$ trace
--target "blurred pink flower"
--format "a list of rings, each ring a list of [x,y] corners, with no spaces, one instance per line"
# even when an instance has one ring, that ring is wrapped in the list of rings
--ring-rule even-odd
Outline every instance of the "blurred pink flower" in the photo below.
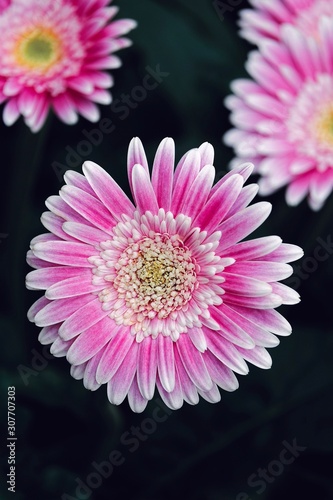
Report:
[[[73,124],[77,122],[79,113],[92,122],[99,120],[99,109],[95,103],[106,104],[111,103],[111,94],[107,89],[113,85],[113,79],[106,70],[117,68],[122,65],[120,59],[112,53],[131,44],[130,40],[123,36],[136,26],[136,21],[125,19],[110,22],[118,11],[118,7],[106,7],[110,0],[13,0],[9,3],[3,0],[0,6],[0,103],[5,102],[3,117],[4,123],[10,127],[22,114],[26,123],[35,133],[43,126],[50,107],[64,123]]]
[[[266,39],[270,39],[279,40],[281,36],[281,27],[286,23],[291,24],[300,29],[306,36],[317,37],[319,28],[320,20],[323,16],[333,16],[333,0],[249,0],[249,3],[255,8],[251,9],[243,9],[240,13],[240,17],[239,26],[241,27],[240,34],[242,37],[255,44],[259,44]]]
[[[128,396],[130,406],[134,412],[141,412],[153,397],[156,386],[164,402],[172,409],[180,408],[184,401],[196,405],[200,395],[213,404],[221,399],[218,386],[227,391],[237,390],[238,382],[234,373],[248,374],[246,360],[261,368],[271,368],[271,358],[265,348],[277,346],[280,340],[273,334],[290,335],[291,325],[274,309],[282,304],[299,303],[299,294],[279,282],[292,274],[292,267],[286,263],[300,258],[303,252],[299,247],[283,243],[277,235],[239,242],[262,224],[270,213],[271,205],[265,201],[247,207],[256,194],[257,185],[242,186],[253,169],[248,163],[229,173],[214,186],[213,148],[207,142],[185,154],[174,171],[174,141],[169,138],[164,139],[157,150],[150,179],[146,156],[141,141],[136,137],[130,144],[128,155],[128,176],[135,204],[131,202],[114,180],[99,166],[89,161],[83,164],[84,176],[72,171],[65,173],[66,185],[60,190],[60,196],[52,196],[45,201],[49,211],[42,215],[42,223],[50,232],[33,238],[27,258],[28,263],[36,269],[27,275],[27,288],[47,291],[30,309],[27,317],[42,328],[39,337],[41,344],[52,344],[51,351],[55,356],[67,356],[73,378],[82,379],[86,389],[95,390],[106,383],[109,402],[119,405]]]
[[[281,42],[267,40],[261,44],[260,50],[251,52],[246,67],[253,80],[240,79],[232,82],[232,89],[235,95],[226,97],[226,105],[231,111],[231,121],[235,128],[227,132],[224,138],[226,144],[233,147],[237,156],[230,166],[234,166],[243,161],[253,161],[262,177],[259,183],[260,188],[259,193],[263,195],[271,194],[282,186],[287,185],[286,200],[289,205],[297,205],[308,195],[309,206],[314,210],[319,210],[333,189],[333,48],[332,25],[329,18],[322,18],[316,41],[290,25],[283,26]]]

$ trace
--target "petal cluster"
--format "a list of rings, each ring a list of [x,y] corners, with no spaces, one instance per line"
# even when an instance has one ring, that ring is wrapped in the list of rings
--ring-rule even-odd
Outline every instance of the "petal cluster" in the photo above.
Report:
[[[281,36],[281,29],[284,24],[290,24],[298,28],[308,37],[312,37],[316,38],[318,36],[320,21],[323,16],[332,16],[333,12],[333,0],[248,0],[253,9],[243,9],[240,13],[240,35],[244,38],[253,43],[259,45],[266,40],[280,40]]]
[[[116,6],[107,6],[110,0],[13,0],[0,4],[0,103],[4,103],[3,118],[5,124],[10,126],[22,115],[26,124],[33,132],[37,132],[43,126],[50,107],[64,123],[73,124],[77,122],[79,114],[91,121],[96,121],[100,118],[98,104],[110,104],[111,95],[108,89],[113,85],[113,79],[107,71],[121,66],[121,60],[112,53],[131,44],[130,40],[123,36],[136,26],[135,21],[128,19],[112,20],[119,10]]]
[[[56,356],[67,356],[73,378],[82,379],[86,389],[95,390],[105,383],[110,403],[119,404],[127,397],[132,411],[141,412],[153,397],[156,387],[164,402],[172,409],[180,408],[184,402],[196,404],[200,396],[212,403],[220,400],[219,387],[230,392],[238,388],[236,374],[247,374],[247,361],[262,368],[270,368],[272,359],[265,348],[279,345],[278,335],[290,335],[291,325],[274,309],[282,304],[296,304],[299,300],[298,294],[279,281],[291,276],[292,268],[288,263],[302,256],[300,247],[283,243],[277,235],[240,242],[260,226],[270,213],[271,205],[265,201],[248,206],[258,191],[256,184],[244,185],[252,170],[252,164],[244,164],[228,174],[214,185],[213,148],[208,142],[186,153],[174,168],[174,141],[167,137],[157,148],[151,175],[141,141],[135,137],[130,144],[128,155],[128,175],[134,203],[126,195],[107,172],[93,162],[84,162],[83,175],[69,170],[65,175],[65,185],[57,196],[52,196],[45,201],[48,209],[40,218],[48,232],[33,239],[27,257],[28,263],[35,269],[27,275],[27,287],[32,290],[45,290],[45,294],[29,309],[28,318],[42,329],[38,338],[42,344],[51,344],[51,352]]]
[[[290,25],[283,26],[281,30],[281,41],[264,40],[258,50],[250,53],[246,67],[253,80],[245,79],[236,80],[232,84],[233,95],[227,97],[226,105],[231,111],[231,121],[235,128],[227,132],[224,138],[225,143],[234,148],[237,158],[232,162],[232,166],[242,161],[253,161],[262,177],[260,181],[260,194],[265,195],[270,194],[281,187],[287,185],[286,198],[288,204],[297,206],[306,196],[312,210],[320,210],[333,187],[333,52],[332,21],[327,17],[322,17],[317,38],[309,38],[305,33]]]

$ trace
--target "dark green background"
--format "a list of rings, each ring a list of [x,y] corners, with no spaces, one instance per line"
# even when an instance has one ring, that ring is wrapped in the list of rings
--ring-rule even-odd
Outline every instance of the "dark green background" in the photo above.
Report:
[[[194,500],[246,500],[307,499],[333,499],[332,471],[333,432],[332,375],[332,295],[333,257],[315,264],[316,269],[297,284],[302,300],[301,304],[281,310],[293,326],[293,334],[272,351],[273,367],[267,372],[251,366],[248,377],[240,377],[240,388],[234,393],[223,393],[220,404],[212,405],[202,400],[194,407],[187,405],[172,414],[131,453],[130,446],[119,442],[122,435],[152,416],[157,404],[152,401],[142,415],[133,414],[125,401],[119,408],[108,404],[105,387],[95,392],[88,391],[69,375],[69,366],[64,358],[46,359],[44,368],[27,375],[24,382],[18,371],[20,364],[31,370],[34,354],[48,351],[37,342],[39,329],[26,320],[26,311],[41,294],[25,290],[24,278],[29,269],[24,260],[29,241],[44,230],[39,220],[46,197],[57,193],[62,184],[55,162],[66,166],[66,146],[75,149],[84,138],[82,130],[90,131],[97,126],[82,119],[74,126],[66,126],[52,116],[40,134],[33,135],[21,120],[9,129],[1,124],[1,204],[0,249],[2,266],[1,331],[1,399],[4,430],[6,422],[7,386],[16,386],[17,464],[17,492],[15,496],[7,491],[3,480],[0,499],[56,500],[66,493],[75,499],[76,477],[84,481],[94,469],[91,463],[105,461],[113,450],[119,450],[125,459],[89,498],[96,500],[161,500],[169,498],[190,498]],[[221,137],[230,127],[223,99],[229,92],[230,80],[245,75],[244,64],[250,46],[238,37],[236,22],[240,8],[246,7],[245,0],[221,21],[210,1],[178,0],[119,0],[120,17],[133,17],[140,25],[131,35],[133,46],[121,52],[123,66],[115,72],[114,100],[143,82],[148,66],[170,73],[124,120],[108,106],[102,107],[102,116],[113,120],[115,128],[84,160],[89,158],[103,166],[127,192],[126,161],[128,143],[133,136],[139,136],[144,143],[150,162],[161,139],[169,135],[175,139],[177,159],[189,149],[207,140],[214,145],[216,153],[215,167],[220,177],[226,170],[233,153],[222,144]],[[273,204],[273,213],[255,235],[279,234],[286,242],[298,244],[304,248],[306,257],[311,257],[318,246],[317,237],[331,238],[333,203],[332,197],[319,213],[312,212],[305,202],[295,208],[286,207],[283,190],[269,199]],[[307,449],[258,495],[258,488],[248,484],[248,477],[278,458],[286,442],[294,441]],[[7,457],[5,435],[2,444],[2,456]],[[9,471],[5,460],[3,468],[4,476]],[[304,259],[295,265],[304,266]]]

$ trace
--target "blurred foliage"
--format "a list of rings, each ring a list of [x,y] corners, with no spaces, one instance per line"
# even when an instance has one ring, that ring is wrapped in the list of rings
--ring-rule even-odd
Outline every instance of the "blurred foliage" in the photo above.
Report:
[[[1,309],[1,402],[5,421],[7,386],[16,386],[17,464],[17,500],[57,500],[66,492],[70,498],[101,500],[119,499],[142,500],[158,500],[189,497],[193,500],[266,500],[303,498],[333,499],[331,476],[333,452],[333,379],[331,355],[333,346],[331,292],[333,257],[322,262],[298,284],[303,302],[290,310],[286,307],[282,311],[293,325],[293,335],[285,340],[272,352],[274,368],[265,372],[252,366],[248,377],[240,377],[240,389],[234,393],[223,393],[221,404],[211,405],[202,400],[197,406],[184,405],[182,409],[169,415],[162,409],[158,410],[166,420],[155,424],[154,432],[149,433],[149,421],[160,407],[153,400],[142,415],[133,414],[126,403],[117,408],[108,403],[105,388],[91,393],[69,375],[69,364],[63,359],[52,358],[37,341],[38,328],[28,323],[25,312],[39,295],[24,289],[24,276],[30,270],[24,260],[31,238],[44,231],[38,218],[45,209],[44,201],[49,195],[57,193],[62,184],[59,175],[66,166],[67,146],[75,151],[84,137],[82,130],[90,131],[97,126],[82,119],[70,128],[51,116],[40,134],[34,135],[20,121],[9,129],[0,124],[2,141],[2,213],[0,249],[3,266]],[[239,9],[246,6],[245,0],[221,22],[211,1],[173,0],[166,2],[154,0],[119,0],[120,16],[138,19],[139,26],[131,35],[133,46],[120,53],[124,65],[115,72],[114,101],[141,84],[149,66],[170,74],[122,119],[111,107],[102,107],[102,116],[113,120],[115,131],[104,135],[102,143],[91,151],[89,158],[107,169],[127,192],[126,159],[128,143],[133,136],[140,136],[151,162],[159,140],[168,135],[175,138],[178,158],[187,150],[207,140],[214,145],[216,153],[215,166],[220,177],[226,170],[233,153],[221,143],[221,137],[230,127],[223,100],[228,93],[231,79],[245,75],[244,64],[250,46],[238,37],[237,18]],[[286,241],[301,245],[305,250],[305,257],[312,257],[320,236],[325,242],[332,233],[333,198],[319,213],[312,213],[305,203],[295,208],[286,207],[283,190],[270,198],[273,208],[271,218],[257,231],[257,235],[279,234]],[[307,449],[260,493],[248,483],[248,478],[277,458],[283,449],[283,440],[292,443],[294,439]],[[106,461],[113,450],[118,450],[125,460],[90,493],[76,497],[77,477],[85,482],[94,469],[92,463]],[[132,426],[147,429],[143,436],[130,444],[125,438],[132,434]],[[22,378],[18,370],[19,365],[35,370]],[[3,480],[0,492],[1,499],[11,498]],[[37,365],[36,352],[44,357]],[[4,461],[4,478],[9,468]],[[80,161],[73,169],[80,171]],[[64,167],[55,168],[54,161]]]

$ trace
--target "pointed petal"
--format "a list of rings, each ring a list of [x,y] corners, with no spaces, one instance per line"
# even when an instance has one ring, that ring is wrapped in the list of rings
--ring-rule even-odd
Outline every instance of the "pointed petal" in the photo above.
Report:
[[[157,150],[154,161],[152,173],[152,184],[156,197],[158,205],[166,211],[170,210],[173,179],[175,148],[174,142],[172,138],[165,138],[160,144]]]
[[[102,309],[102,304],[99,299],[99,298],[93,295],[83,295],[78,297],[79,298],[88,297],[91,301],[79,308],[64,321],[59,330],[59,335],[65,340],[69,340],[97,323],[110,313]],[[68,300],[74,301],[77,298],[75,297]],[[62,301],[67,299],[58,299]],[[94,300],[91,300],[92,296]]]
[[[109,341],[113,334],[112,322],[109,318],[105,318],[87,329],[77,337],[69,349],[67,355],[67,359],[71,364],[76,365],[83,363],[91,358]]]
[[[176,344],[180,357],[185,368],[190,378],[197,388],[206,391],[210,390],[212,386],[212,382],[205,364],[201,354],[196,348],[186,334],[181,334]]]
[[[110,212],[114,217],[120,220],[122,215],[125,214],[132,217],[135,207],[119,186],[107,172],[94,162],[86,161],[83,165],[83,171],[89,183],[103,204]]]
[[[173,391],[175,386],[175,370],[174,353],[174,349],[173,342],[170,337],[165,337],[161,334],[157,337],[158,345],[158,349],[157,358],[159,378],[164,389],[168,392]]]
[[[138,386],[143,397],[149,400],[153,397],[155,389],[156,378],[157,368],[157,355],[158,343],[157,339],[153,339],[150,335],[142,341],[139,346],[138,362],[137,375]]]
[[[138,344],[135,340],[131,346],[126,356],[126,362],[122,363],[113,377],[108,383],[107,386],[107,392],[109,400],[112,404],[118,405],[122,403],[127,395],[129,391],[135,375],[137,364]]]
[[[243,185],[243,178],[239,174],[235,174],[222,185],[209,200],[205,207],[200,212],[196,219],[194,220],[193,224],[208,232],[216,230],[217,226],[224,218],[239,195]]]
[[[132,171],[135,164],[140,164],[144,168],[145,172],[149,175],[149,171],[148,164],[144,148],[141,141],[138,137],[134,137],[130,142],[128,150],[127,163],[128,177],[132,194],[134,195],[132,180]]]
[[[259,202],[241,211],[224,221],[217,229],[222,231],[223,236],[220,241],[219,251],[225,249],[238,242],[250,234],[263,223],[263,221],[268,217],[272,207],[270,203],[266,202]]]
[[[143,397],[139,389],[136,376],[135,376],[128,392],[128,399],[129,405],[133,412],[138,413],[139,413],[143,412],[147,405],[148,401],[147,399]]]
[[[82,243],[58,241],[48,241],[44,242],[36,243],[32,248],[33,253],[40,259],[58,264],[76,267],[82,266],[83,267],[94,267],[87,259],[95,253],[93,248],[87,245]]]
[[[43,297],[47,303],[36,315],[34,319],[36,325],[42,327],[51,325],[62,322],[71,315],[75,311],[83,306],[84,307],[92,301],[92,297],[88,295],[83,295],[85,296],[81,296],[69,299],[62,299],[54,301],[50,301]]]
[[[110,381],[126,357],[135,339],[129,332],[129,331],[120,325],[115,327],[115,334],[105,350],[97,369],[96,378],[98,383],[102,384]]]
[[[224,364],[232,370],[240,374],[246,375],[249,371],[247,366],[243,358],[239,353],[234,345],[213,331],[208,328],[204,327],[203,328],[207,339],[207,343],[209,351]]]
[[[157,214],[159,209],[155,193],[150,180],[149,176],[143,167],[137,164],[132,168],[132,179],[133,193],[137,207],[141,214],[147,211],[151,211],[153,214]]]

